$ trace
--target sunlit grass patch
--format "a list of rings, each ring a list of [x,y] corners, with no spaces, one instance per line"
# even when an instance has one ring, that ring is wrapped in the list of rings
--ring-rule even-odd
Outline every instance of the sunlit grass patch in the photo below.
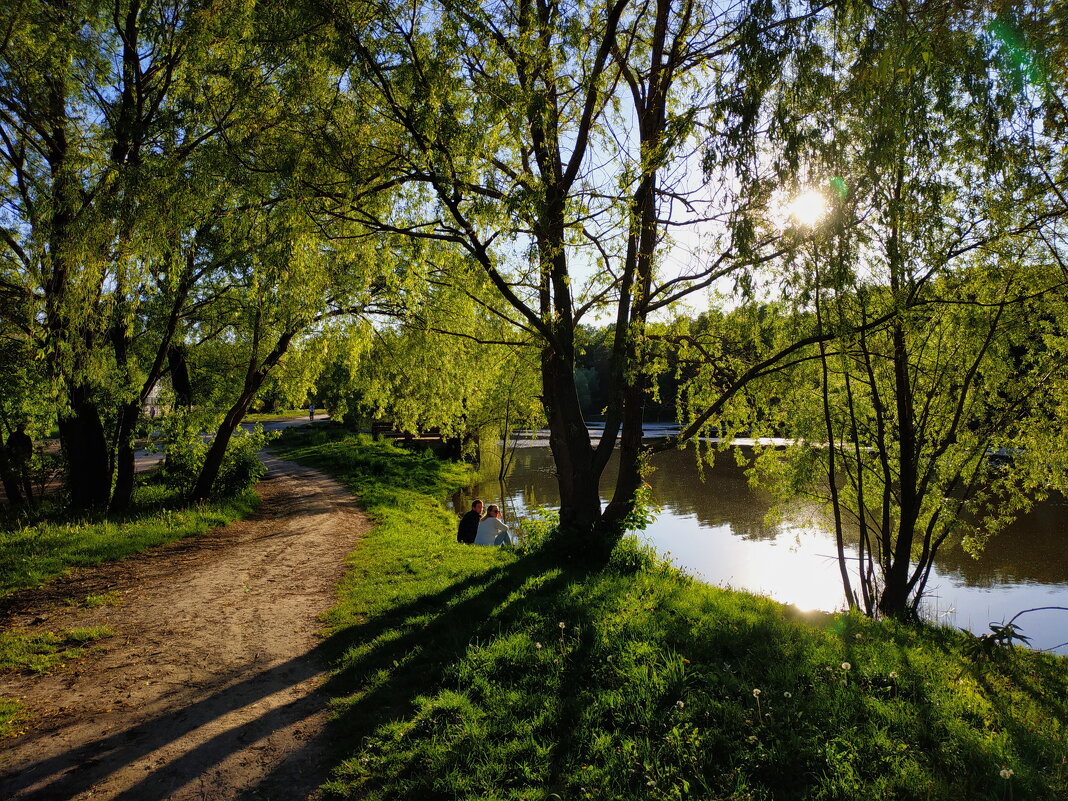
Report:
[[[37,586],[74,568],[118,560],[161,544],[200,534],[249,514],[258,504],[258,497],[250,491],[232,498],[188,506],[182,505],[174,492],[156,485],[142,485],[136,489],[134,511],[118,520],[99,519],[49,520],[0,531],[0,597],[21,589]]]
[[[114,632],[106,627],[86,627],[57,632],[47,631],[21,631],[15,630],[0,632],[0,670],[17,670],[38,673],[48,673],[67,662],[82,657],[93,642],[100,639],[113,636]]]
[[[116,605],[121,602],[122,593],[116,591],[110,591],[105,593],[89,594],[82,599],[72,598],[66,600],[68,606],[90,609]]]
[[[455,544],[455,518],[437,502],[461,476],[425,456],[355,438],[333,443],[322,431],[298,456],[335,472],[358,493],[379,524],[358,546],[329,623],[337,653],[337,673],[329,685],[348,754],[326,787],[331,797],[369,799],[842,799],[1060,799],[1068,797],[1068,659],[1016,649],[1002,662],[977,671],[966,655],[967,636],[951,630],[873,622],[857,615],[802,614],[764,598],[705,585],[673,570],[632,540],[625,540],[604,569],[584,568],[535,553],[525,555]]]
[[[0,740],[21,734],[23,722],[27,719],[24,706],[19,700],[8,697],[0,696]]]

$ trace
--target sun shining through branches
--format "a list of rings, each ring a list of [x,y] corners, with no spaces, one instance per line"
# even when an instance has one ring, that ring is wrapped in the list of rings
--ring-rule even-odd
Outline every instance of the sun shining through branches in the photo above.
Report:
[[[828,202],[824,194],[815,189],[809,188],[803,190],[792,198],[788,203],[785,210],[788,220],[803,227],[810,228],[822,221],[828,212]]]

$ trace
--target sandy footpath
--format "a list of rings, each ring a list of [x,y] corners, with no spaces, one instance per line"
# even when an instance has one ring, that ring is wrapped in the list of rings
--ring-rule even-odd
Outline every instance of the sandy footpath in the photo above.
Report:
[[[34,715],[24,735],[0,742],[0,800],[109,799],[156,801],[167,799],[264,799],[294,801],[310,797],[326,775],[325,697],[319,688],[326,675],[325,660],[318,651],[317,616],[335,604],[334,589],[356,540],[370,525],[348,491],[320,472],[266,456],[269,472],[258,487],[263,507],[250,519],[111,565],[90,569],[5,602],[0,609],[0,626],[57,630],[104,624],[116,632],[89,655],[47,676],[0,675],[0,695],[19,697]],[[64,602],[106,592],[119,602],[93,610],[73,607]]]

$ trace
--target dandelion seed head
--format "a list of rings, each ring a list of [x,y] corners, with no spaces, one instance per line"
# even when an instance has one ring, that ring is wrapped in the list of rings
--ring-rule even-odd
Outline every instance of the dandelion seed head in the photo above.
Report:
[[[754,688],[752,692],[753,696],[758,698],[761,694],[761,690],[758,688]]]
[[[843,662],[841,665],[841,670],[845,671],[849,671],[851,668],[851,664],[848,662]]]
[[[1007,768],[1003,768],[999,774],[1002,778],[1006,780],[1010,779],[1014,774],[1014,770]]]
[[[792,693],[788,691],[785,691],[783,695],[784,695],[784,698],[788,699],[792,698]]]

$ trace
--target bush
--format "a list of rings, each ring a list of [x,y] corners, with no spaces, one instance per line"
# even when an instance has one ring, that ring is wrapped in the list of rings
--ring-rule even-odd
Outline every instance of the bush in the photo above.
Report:
[[[177,413],[167,417],[161,431],[166,443],[163,448],[166,458],[159,478],[165,486],[186,493],[191,491],[202,469],[209,447],[202,430],[204,419],[193,413]],[[250,430],[240,427],[235,431],[229,443],[213,487],[213,496],[229,497],[250,488],[265,474],[266,469],[256,453],[266,445],[268,437],[264,434],[261,425],[257,424]]]
[[[213,494],[226,497],[237,494],[252,487],[267,471],[257,452],[266,444],[267,436],[263,434],[261,426],[257,424],[252,432],[239,428],[228,445],[219,473],[213,486]]]

